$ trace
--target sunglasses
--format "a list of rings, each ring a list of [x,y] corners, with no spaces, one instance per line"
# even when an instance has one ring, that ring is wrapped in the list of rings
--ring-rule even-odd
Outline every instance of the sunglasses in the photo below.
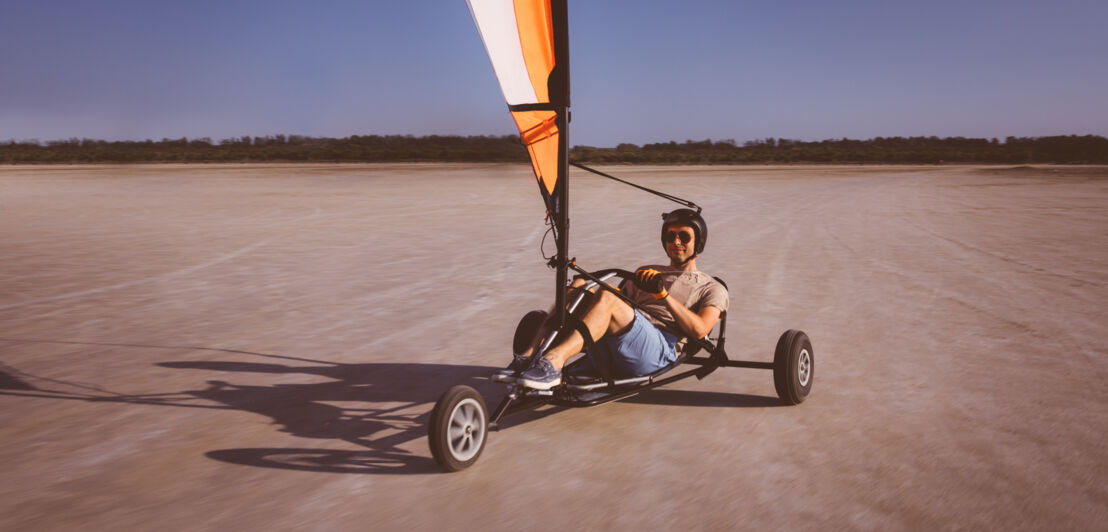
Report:
[[[693,236],[691,233],[684,231],[679,232],[671,231],[667,231],[664,237],[664,241],[667,243],[673,242],[679,238],[681,242],[687,244],[692,240]]]

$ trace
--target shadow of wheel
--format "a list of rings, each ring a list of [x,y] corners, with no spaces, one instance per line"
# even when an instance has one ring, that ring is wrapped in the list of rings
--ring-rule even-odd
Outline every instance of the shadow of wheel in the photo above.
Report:
[[[225,462],[258,467],[316,472],[358,474],[423,474],[436,472],[433,461],[425,457],[415,456],[405,453],[373,451],[353,451],[298,448],[243,448],[212,451],[205,453],[206,457]]]

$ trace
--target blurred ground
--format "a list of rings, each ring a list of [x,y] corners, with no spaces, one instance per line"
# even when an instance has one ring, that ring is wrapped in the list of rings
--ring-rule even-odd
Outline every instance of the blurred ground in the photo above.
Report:
[[[430,458],[423,425],[437,396],[457,382],[470,383],[495,405],[503,392],[485,378],[507,362],[514,324],[524,312],[550,304],[554,280],[539,251],[544,228],[541,201],[526,166],[398,164],[394,165],[201,165],[0,167],[0,530],[306,530],[520,528],[661,529],[1099,529],[1108,518],[1107,361],[1103,340],[1108,324],[1108,170],[1101,167],[614,167],[613,173],[700,202],[712,229],[701,268],[728,281],[732,292],[728,352],[739,359],[770,360],[778,334],[791,327],[809,332],[817,354],[813,394],[799,407],[779,407],[769,371],[728,369],[602,407],[521,415],[491,437],[480,462],[460,474],[439,474]],[[674,204],[574,171],[571,249],[585,267],[632,267],[663,257],[657,234],[658,215]]]

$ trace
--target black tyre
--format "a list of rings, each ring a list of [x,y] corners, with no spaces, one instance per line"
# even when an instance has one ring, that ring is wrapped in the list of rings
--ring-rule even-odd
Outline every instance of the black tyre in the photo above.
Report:
[[[538,334],[542,326],[548,318],[548,313],[541,310],[533,310],[524,315],[517,326],[513,339],[513,353],[520,354],[527,350]]]
[[[787,404],[794,405],[803,402],[810,393],[814,376],[814,353],[810,340],[804,332],[797,330],[787,330],[780,338],[776,347],[774,363],[774,376],[775,386],[778,396]]]
[[[488,425],[488,412],[482,397],[474,388],[458,384],[442,395],[432,411],[428,431],[430,448],[435,461],[446,471],[457,471],[467,468],[477,461],[482,452],[486,441]]]

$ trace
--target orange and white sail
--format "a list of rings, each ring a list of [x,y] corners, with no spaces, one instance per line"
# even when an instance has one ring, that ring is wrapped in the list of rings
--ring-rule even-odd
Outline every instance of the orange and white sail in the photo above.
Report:
[[[559,182],[559,169],[566,167],[558,162],[565,157],[564,127],[568,104],[568,52],[567,33],[564,29],[565,0],[466,0],[485,46],[512,116],[520,132],[522,142],[529,152],[536,177],[549,208]]]

